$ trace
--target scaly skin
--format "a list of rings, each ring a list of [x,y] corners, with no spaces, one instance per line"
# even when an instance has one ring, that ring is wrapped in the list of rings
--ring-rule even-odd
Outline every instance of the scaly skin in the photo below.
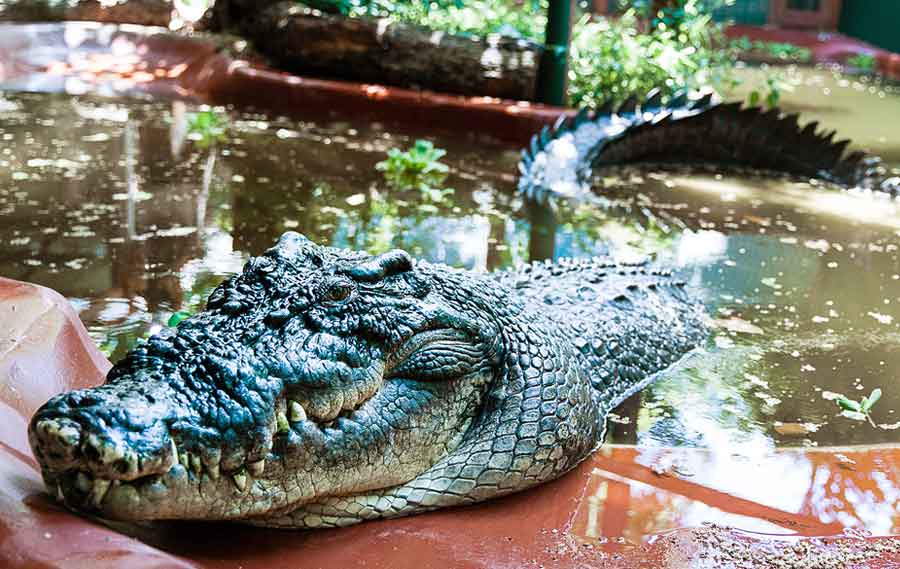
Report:
[[[70,507],[122,520],[173,519],[239,520],[260,525],[297,528],[336,526],[480,501],[521,490],[558,477],[591,453],[602,441],[606,414],[629,395],[647,384],[705,338],[701,309],[668,273],[643,265],[616,265],[600,259],[533,265],[509,273],[481,274],[411,260],[405,252],[393,251],[378,256],[317,246],[296,233],[286,233],[276,245],[211,294],[206,310],[138,347],[112,369],[104,386],[57,395],[33,416],[28,435],[48,487]]]
[[[640,163],[663,164],[699,164],[728,168],[740,167],[779,172],[800,178],[817,178],[845,188],[859,188],[900,195],[900,177],[888,177],[878,158],[859,151],[845,153],[849,140],[834,141],[835,131],[820,132],[816,121],[800,127],[798,114],[782,114],[780,110],[744,107],[738,102],[720,103],[709,93],[691,100],[682,92],[663,104],[658,90],[653,90],[642,102],[633,97],[615,109],[610,103],[593,113],[584,108],[573,118],[561,117],[553,127],[546,127],[532,138],[530,146],[522,152],[518,189],[526,199],[540,205],[562,198],[583,197],[602,187],[592,180],[592,171],[611,166]]]

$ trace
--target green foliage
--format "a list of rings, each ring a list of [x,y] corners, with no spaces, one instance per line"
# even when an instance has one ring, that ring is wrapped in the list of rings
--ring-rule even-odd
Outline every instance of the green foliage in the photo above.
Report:
[[[867,420],[874,426],[876,426],[870,415],[870,411],[881,397],[882,391],[879,387],[872,391],[868,397],[864,397],[859,401],[852,400],[844,396],[837,397],[836,402],[842,410],[841,415],[848,418],[859,421],[863,421]]]
[[[569,85],[570,103],[576,106],[595,106],[611,98],[619,103],[632,94],[645,94],[653,88],[661,88],[665,97],[682,88],[695,89],[709,87],[720,89],[732,84],[733,55],[730,50],[714,47],[721,44],[721,29],[712,22],[711,16],[698,8],[699,2],[690,1],[685,4],[687,12],[675,28],[660,19],[652,33],[641,33],[637,11],[628,10],[616,20],[611,19],[581,20],[574,29],[570,60]]]
[[[228,120],[226,115],[212,110],[208,110],[189,114],[188,129],[189,136],[201,149],[205,149],[218,143],[227,140],[227,136]]]
[[[608,100],[622,101],[632,94],[645,94],[653,88],[661,88],[664,96],[680,89],[712,88],[721,90],[735,83],[731,73],[736,52],[725,40],[720,26],[712,21],[711,8],[723,4],[722,0],[680,0],[674,7],[665,9],[656,14],[649,14],[651,1],[643,0],[616,18],[582,17],[574,26],[569,69],[569,103],[578,106],[595,106]],[[539,42],[543,41],[548,4],[546,0],[316,0],[316,4],[331,3],[338,12],[354,17],[381,17],[425,26],[438,31],[486,36],[494,33]]]
[[[392,188],[400,190],[417,189],[422,195],[423,199],[436,203],[444,200],[447,195],[453,193],[453,189],[441,187],[449,172],[449,166],[439,161],[446,153],[444,149],[436,148],[430,141],[418,139],[411,148],[405,151],[394,148],[389,151],[387,159],[378,163],[376,169],[383,172],[386,181]]]
[[[866,54],[856,54],[846,59],[846,65],[860,70],[866,72],[873,72],[876,68],[877,60],[874,55]]]
[[[810,61],[812,57],[812,53],[810,49],[783,42],[751,41],[746,35],[731,41],[731,48],[741,52],[754,52],[775,59],[800,63],[805,63]]]
[[[752,107],[761,105],[769,109],[777,107],[780,101],[782,93],[786,91],[790,91],[794,88],[778,73],[774,73],[767,76],[762,85],[751,90],[747,97],[747,105]]]
[[[788,60],[800,62],[806,62],[810,61],[812,57],[811,49],[793,45],[789,43],[773,42],[755,42],[755,47],[764,51],[773,57],[784,60]]]
[[[542,41],[546,20],[547,0],[528,0],[522,3],[511,0],[441,0],[437,1],[419,0],[396,1],[388,0],[338,0],[352,5],[343,13],[355,17],[382,17],[423,26],[448,33],[469,34],[484,36],[497,33],[507,36]]]
[[[176,327],[183,321],[187,319],[192,315],[191,312],[185,311],[179,311],[172,314],[169,319],[167,323],[168,327]]]

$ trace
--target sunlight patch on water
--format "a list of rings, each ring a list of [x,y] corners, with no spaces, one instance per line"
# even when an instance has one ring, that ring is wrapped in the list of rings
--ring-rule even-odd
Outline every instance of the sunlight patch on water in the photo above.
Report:
[[[897,201],[884,194],[868,192],[838,191],[812,187],[808,184],[796,183],[760,182],[760,180],[718,179],[699,176],[689,178],[678,176],[669,178],[681,188],[717,197],[724,202],[763,200],[771,204],[788,208],[806,211],[870,225],[876,225],[896,230],[900,228],[900,208]]]

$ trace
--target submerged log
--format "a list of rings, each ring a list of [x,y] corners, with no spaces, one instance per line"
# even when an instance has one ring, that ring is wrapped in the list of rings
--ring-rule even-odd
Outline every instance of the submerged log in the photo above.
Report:
[[[541,46],[528,41],[499,36],[483,38],[445,33],[418,26],[373,19],[354,19],[322,13],[292,2],[282,2],[262,8],[257,4],[252,13],[241,5],[241,0],[224,1],[216,8],[220,25],[242,34],[253,42],[255,48],[279,68],[296,73],[331,78],[426,89],[450,93],[527,100],[533,99]]]
[[[120,0],[116,2],[102,2],[98,0],[74,0],[63,2],[52,0],[0,0],[0,21],[51,21],[80,20],[122,24],[123,23],[165,27],[169,25],[173,9],[170,0]]]

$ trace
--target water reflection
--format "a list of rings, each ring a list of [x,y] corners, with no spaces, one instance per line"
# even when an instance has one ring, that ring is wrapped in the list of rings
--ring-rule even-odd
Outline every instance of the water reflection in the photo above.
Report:
[[[639,448],[610,445],[601,450],[590,462],[586,489],[575,515],[572,534],[588,543],[604,543],[609,550],[642,543],[648,536],[683,527],[694,527],[704,524],[721,524],[763,534],[816,536],[840,534],[848,528],[884,535],[900,533],[900,457],[896,448],[834,448],[806,451],[788,449],[732,454],[703,449]]]

